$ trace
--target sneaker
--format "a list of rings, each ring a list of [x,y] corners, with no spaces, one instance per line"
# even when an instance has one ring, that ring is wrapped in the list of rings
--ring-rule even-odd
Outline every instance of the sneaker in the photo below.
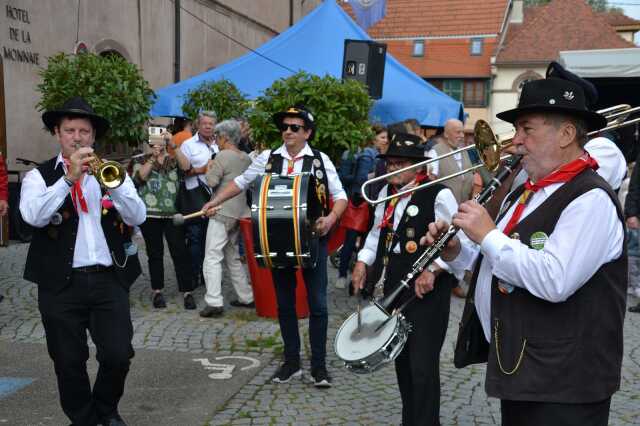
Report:
[[[640,313],[640,303],[635,306],[629,308],[628,311],[632,313]]]
[[[206,307],[199,312],[200,317],[208,318],[211,317],[219,317],[223,315],[223,307],[206,306]]]
[[[250,308],[255,308],[255,302],[244,303],[239,301],[240,300],[234,300],[230,302],[230,305],[235,307]]]
[[[313,378],[314,382],[314,386],[320,388],[328,388],[332,386],[331,382],[331,378],[326,369],[327,368],[321,367],[322,368],[312,369],[311,374]]]
[[[166,303],[162,293],[160,292],[155,292],[153,296],[152,303],[154,308],[166,308]]]
[[[346,288],[346,277],[338,277],[335,283],[335,288],[338,289],[342,289]]]
[[[189,293],[184,296],[184,308],[187,310],[195,310],[197,307],[194,299],[192,294],[190,293]]]
[[[284,362],[272,377],[271,381],[275,383],[287,383],[293,378],[302,376],[302,371],[299,363],[300,362],[296,363],[289,361]]]

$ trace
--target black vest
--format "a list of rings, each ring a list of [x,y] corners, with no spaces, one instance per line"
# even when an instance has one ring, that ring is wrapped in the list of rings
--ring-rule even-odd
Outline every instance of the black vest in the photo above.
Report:
[[[58,292],[70,283],[77,230],[79,218],[69,194],[58,211],[62,218],[62,222],[58,225],[49,224],[41,228],[35,228],[25,264],[24,279],[36,283],[40,288]],[[122,221],[116,210],[113,208],[102,214],[101,223],[108,247],[112,255],[113,266],[119,282],[127,290],[142,272],[137,254],[126,258],[124,248],[125,243],[131,242],[129,228]],[[39,166],[38,169],[47,186],[51,186],[62,177],[64,173],[62,165],[54,169],[57,158],[53,158]],[[124,264],[126,259],[126,264],[124,268],[116,266]]]
[[[413,193],[407,204],[389,247],[389,254],[385,249],[385,241],[389,232],[389,227],[381,228],[373,271],[371,278],[374,283],[378,281],[382,273],[383,268],[384,256],[388,256],[388,262],[385,274],[384,289],[385,295],[393,291],[400,282],[411,270],[413,264],[427,248],[419,245],[420,240],[427,232],[428,224],[435,221],[435,212],[434,207],[437,194],[448,187],[440,184],[436,184],[430,187]],[[391,307],[391,310],[401,304],[415,293],[412,287],[403,291],[401,295]],[[443,272],[438,275],[435,285],[445,285],[456,280],[451,274]],[[416,299],[412,303],[420,303],[427,300],[429,293],[422,299]],[[393,248],[398,244],[400,249],[400,253],[394,253]],[[418,209],[414,216],[409,215],[407,211]],[[415,245],[416,249],[413,253],[410,252]],[[389,203],[385,203],[385,210]]]
[[[487,368],[486,391],[489,396],[512,400],[573,403],[585,403],[601,401],[609,397],[619,388],[623,345],[623,329],[627,284],[627,256],[625,243],[621,257],[603,265],[576,293],[562,303],[552,303],[535,297],[524,289],[515,287],[511,294],[502,294],[498,289],[498,280],[494,275],[491,288],[491,338]],[[521,242],[531,247],[531,237],[534,236],[534,246],[541,240],[535,241],[537,231],[551,235],[560,216],[570,202],[592,189],[599,188],[607,192],[616,207],[619,218],[624,225],[623,215],[616,196],[606,182],[591,169],[587,169],[557,190],[512,230],[518,234]],[[512,202],[524,191],[521,186],[507,199]]]
[[[315,180],[316,193],[322,206],[323,216],[328,215],[330,211],[329,202],[329,191],[327,174],[320,151],[312,148],[313,157],[305,155],[303,158],[302,172],[312,172]],[[281,173],[284,160],[281,154],[275,154],[272,150],[265,169],[266,173]]]

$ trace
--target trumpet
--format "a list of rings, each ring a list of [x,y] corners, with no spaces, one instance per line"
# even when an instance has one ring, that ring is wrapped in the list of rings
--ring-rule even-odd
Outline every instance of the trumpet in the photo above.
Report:
[[[88,173],[93,175],[101,186],[107,189],[114,189],[123,184],[126,174],[124,167],[118,162],[109,160],[105,161],[94,154],[88,164]],[[76,143],[76,150],[81,146]]]
[[[368,180],[362,184],[361,191],[362,196],[368,203],[375,205],[433,185],[473,171],[485,166],[492,174],[497,170],[501,162],[512,155],[502,155],[503,151],[513,143],[513,137],[501,141],[496,137],[489,124],[483,120],[479,120],[474,127],[474,144],[458,149],[437,157],[431,158],[401,169]],[[476,148],[482,162],[468,168],[437,179],[428,181],[420,185],[400,191],[382,198],[372,199],[367,196],[367,187],[372,184],[403,172],[417,168],[423,167],[431,163],[465,151]],[[607,120],[607,127],[587,133],[590,137],[607,131],[616,129],[640,122],[640,117],[633,119],[628,119],[630,115],[640,112],[640,106],[632,107],[626,103],[595,111],[598,113],[604,115]]]

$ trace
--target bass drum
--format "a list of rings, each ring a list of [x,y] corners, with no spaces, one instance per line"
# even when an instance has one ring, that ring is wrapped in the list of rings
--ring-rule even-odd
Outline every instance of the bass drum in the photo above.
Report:
[[[314,267],[317,261],[318,253],[318,237],[314,230],[315,220],[321,216],[321,205],[316,194],[316,184],[315,179],[309,172],[290,176],[282,176],[275,174],[264,174],[259,184],[252,188],[252,224],[255,256],[259,266],[269,268],[284,268],[288,267],[305,268]]]

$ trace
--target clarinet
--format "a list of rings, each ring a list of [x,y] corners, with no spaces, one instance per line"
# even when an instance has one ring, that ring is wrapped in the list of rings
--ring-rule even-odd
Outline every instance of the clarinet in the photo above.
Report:
[[[436,259],[455,235],[456,235],[460,228],[451,224],[447,231],[443,234],[431,245],[425,251],[414,263],[411,270],[400,283],[387,297],[376,303],[380,308],[387,312],[389,307],[403,289],[410,288],[409,283]],[[522,159],[522,155],[513,155],[506,163],[501,170],[480,193],[474,197],[474,201],[482,205],[486,204],[493,196],[495,192],[515,169]],[[398,308],[395,310],[398,312],[402,311],[416,297],[414,293],[411,297]]]

